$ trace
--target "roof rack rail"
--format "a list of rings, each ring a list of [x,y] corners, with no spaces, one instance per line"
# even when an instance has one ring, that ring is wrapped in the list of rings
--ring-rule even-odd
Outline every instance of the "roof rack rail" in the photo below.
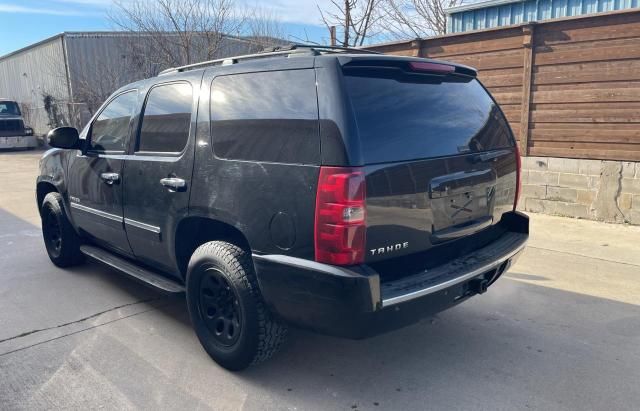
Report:
[[[158,76],[174,73],[210,66],[221,65],[229,65],[236,64],[242,61],[256,59],[278,56],[288,56],[292,54],[308,52],[314,55],[318,55],[324,52],[348,52],[368,54],[380,54],[382,53],[363,49],[335,46],[312,45],[302,44],[291,44],[289,45],[267,48],[260,52],[251,54],[222,58],[162,70]]]

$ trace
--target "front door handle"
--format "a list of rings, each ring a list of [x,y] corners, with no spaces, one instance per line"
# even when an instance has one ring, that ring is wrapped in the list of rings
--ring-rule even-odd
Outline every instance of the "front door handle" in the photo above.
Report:
[[[107,184],[109,185],[113,185],[114,183],[118,182],[120,177],[118,173],[109,172],[105,172],[100,175],[101,179]]]
[[[179,191],[185,188],[186,187],[186,183],[183,179],[175,177],[167,177],[169,178],[164,178],[160,180],[161,185],[168,188],[170,192],[171,191]]]

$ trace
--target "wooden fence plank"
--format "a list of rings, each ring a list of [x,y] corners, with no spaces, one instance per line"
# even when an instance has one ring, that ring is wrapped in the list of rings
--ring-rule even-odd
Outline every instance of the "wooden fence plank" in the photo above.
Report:
[[[564,129],[533,129],[529,131],[529,141],[563,141],[586,142],[628,143],[640,143],[640,130],[617,130],[614,125],[612,129],[604,130],[586,130]]]
[[[554,67],[563,68],[565,69],[551,72],[536,72],[533,76],[533,84],[537,85],[554,84],[588,83],[619,81],[627,81],[640,80],[640,60],[626,61],[604,62],[608,67],[592,69],[586,68],[587,64],[581,64],[580,67],[566,67],[566,65],[550,66],[542,66],[545,67]],[[614,63],[619,63],[619,66]]]
[[[480,75],[489,76],[495,76],[516,75],[520,75],[522,74],[522,70],[517,67],[513,67],[515,68],[501,68],[489,69],[485,69],[479,72]]]
[[[605,110],[585,110],[567,109],[565,110],[537,110],[531,111],[531,118],[533,122],[540,123],[544,122],[548,123],[550,122],[595,123],[640,123],[640,112],[636,110],[625,110],[621,109]]]
[[[534,47],[534,51],[542,53],[549,52],[557,53],[580,50],[585,50],[589,51],[603,49],[630,46],[632,47],[636,45],[639,37],[628,37],[630,38],[610,39],[600,39],[583,42],[570,42],[562,44],[546,45],[541,45]]]
[[[555,141],[551,142],[547,141],[539,141],[533,140],[529,142],[530,147],[540,147],[564,149],[580,149],[603,150],[607,150],[611,147],[608,142],[570,142],[560,141],[562,142]],[[620,143],[616,145],[616,149],[619,150],[640,151],[640,144],[636,143]]]
[[[530,111],[531,95],[532,71],[534,55],[532,46],[534,42],[534,25],[523,26],[523,71],[522,80],[523,90],[521,96],[521,117],[519,133],[520,151],[524,156],[528,155],[529,143],[528,145],[529,125],[531,115]]]
[[[586,131],[592,130],[597,131],[604,131],[613,129],[625,132],[634,132],[640,130],[640,128],[637,123],[560,123],[550,123],[536,122],[530,124],[530,129],[533,130],[560,129],[566,129]]]
[[[530,110],[555,110],[578,109],[592,109],[596,110],[615,109],[634,109],[640,111],[640,101],[634,101],[630,102],[590,102],[572,103],[568,105],[565,103],[535,103],[530,105]]]
[[[489,87],[487,87],[493,95],[493,93],[514,93],[521,94],[522,92],[522,87],[521,85],[513,86],[504,86],[500,84],[495,86]],[[517,102],[520,103],[520,101]]]
[[[505,116],[510,126],[514,132],[515,135],[518,135],[517,132],[519,130],[521,119],[521,114],[520,112],[514,113],[516,112],[512,113],[505,112]]]
[[[421,51],[424,56],[436,58],[443,58],[453,56],[464,55],[474,53],[485,53],[513,49],[517,49],[521,47],[521,39],[519,34],[511,36],[498,38],[489,38],[485,40],[481,40],[472,42],[442,44],[444,43],[435,41],[426,43],[426,47],[422,47]]]
[[[591,149],[572,149],[560,148],[538,147],[530,147],[529,152],[530,156],[544,156],[553,157],[576,158],[590,159],[609,160],[636,161],[640,156],[640,151],[608,150],[603,150],[595,151]]]
[[[450,61],[459,63],[471,66],[479,70],[501,68],[505,68],[522,67],[522,50],[509,50],[509,51],[481,54],[473,54],[451,58]]]
[[[612,102],[637,101],[640,99],[640,88],[633,88],[631,89],[605,89],[583,90],[559,90],[535,91],[533,94],[533,103],[563,103],[598,102],[608,101]]]
[[[634,68],[640,66],[640,59],[627,59],[623,60],[601,61],[591,61],[572,63],[557,65],[547,65],[534,67],[534,73],[546,73],[571,72],[574,74],[578,74],[582,71],[589,71],[591,70],[604,72],[610,70],[614,70],[628,68]]]
[[[595,82],[574,83],[566,84],[542,85],[535,85],[533,90],[537,92],[550,91],[559,91],[600,90],[612,90],[616,91],[620,89],[640,89],[640,81],[635,81],[627,80],[625,81]]]
[[[567,50],[536,50],[536,64],[541,65],[558,64],[582,62],[595,61],[600,61],[617,60],[635,58],[640,58],[640,39],[633,44],[610,47],[609,46],[599,47],[593,47],[587,44],[580,48]]]
[[[509,104],[520,104],[522,100],[522,93],[497,93],[492,90],[491,89],[491,93],[496,100],[500,105]]]
[[[590,16],[595,18],[587,18],[549,24],[540,25],[540,31],[536,37],[535,45],[553,44],[570,42],[573,43],[595,40],[610,39],[640,36],[640,27],[638,24],[638,15],[633,13],[607,17],[603,16]]]
[[[522,86],[522,74],[498,75],[489,76],[484,74],[486,72],[479,72],[479,79],[485,86],[490,88],[494,86]]]

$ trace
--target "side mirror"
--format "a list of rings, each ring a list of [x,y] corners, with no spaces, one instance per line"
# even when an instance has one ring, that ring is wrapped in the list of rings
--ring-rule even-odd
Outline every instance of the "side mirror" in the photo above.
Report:
[[[70,127],[59,127],[51,130],[47,135],[47,140],[49,145],[56,148],[67,149],[81,149],[81,142],[79,138],[79,134],[76,128]]]

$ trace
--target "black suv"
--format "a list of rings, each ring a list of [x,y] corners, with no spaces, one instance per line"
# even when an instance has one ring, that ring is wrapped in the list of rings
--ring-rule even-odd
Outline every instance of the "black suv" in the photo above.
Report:
[[[48,143],[60,149],[49,150],[41,160],[36,192],[46,248],[53,263],[64,268],[90,257],[168,293],[186,292],[188,308],[197,336],[213,360],[234,371],[268,358],[284,340],[286,322],[338,337],[361,338],[406,325],[484,292],[512,264],[528,239],[528,218],[514,210],[518,198],[520,161],[514,138],[500,108],[477,79],[475,69],[447,62],[321,47],[298,47],[171,69],[154,78],[126,85],[112,95],[80,134],[70,127],[51,130]]]

